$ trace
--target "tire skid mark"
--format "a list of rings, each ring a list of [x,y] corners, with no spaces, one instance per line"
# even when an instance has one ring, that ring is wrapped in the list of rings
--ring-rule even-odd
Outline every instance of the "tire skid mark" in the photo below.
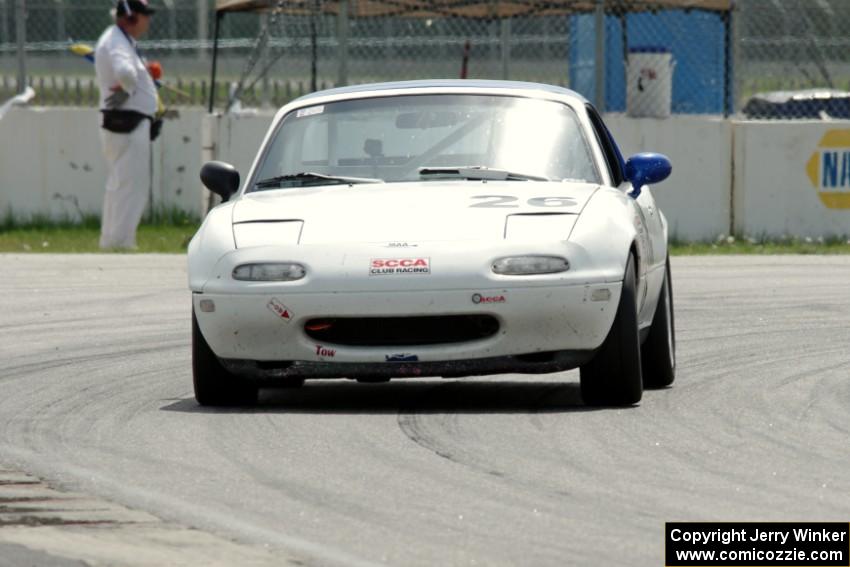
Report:
[[[419,400],[416,406],[400,410],[397,416],[397,424],[407,438],[441,458],[480,473],[506,481],[524,483],[525,481],[503,468],[500,463],[476,455],[471,449],[481,450],[481,447],[465,447],[457,441],[462,438],[461,417],[464,413],[453,413],[449,410],[445,413],[431,413],[427,408],[434,405],[435,398],[453,390],[462,391],[466,385],[461,382],[450,382],[443,384],[438,384]],[[540,414],[547,399],[556,396],[564,385],[556,384],[548,384],[540,386],[540,391],[530,400],[521,404],[527,411],[525,418],[538,433],[542,434],[546,429],[540,418]],[[511,384],[490,385],[492,387],[510,391]]]
[[[0,331],[29,332],[42,332],[46,329],[51,331],[62,332],[76,326],[84,326],[95,318],[101,323],[106,317],[120,323],[129,315],[148,322],[152,325],[167,319],[183,323],[183,319],[176,319],[173,311],[159,313],[148,310],[137,312],[128,312],[121,309],[117,315],[115,309],[105,310],[103,302],[91,302],[92,307],[97,307],[90,312],[82,312],[64,316],[61,315],[65,310],[60,307],[50,307],[41,309],[24,317],[10,321],[6,320],[0,326]],[[75,309],[80,309],[82,305],[76,305]],[[191,312],[187,311],[186,317]]]
[[[307,509],[323,508],[333,501],[333,512],[351,521],[369,517],[370,523],[381,523],[386,526],[393,526],[393,517],[382,510],[372,509],[346,494],[342,494],[318,487],[309,479],[295,478],[284,470],[263,468],[263,460],[244,452],[246,436],[269,448],[286,449],[286,445],[280,442],[280,437],[286,434],[286,426],[279,422],[287,417],[255,411],[246,415],[230,414],[207,435],[206,442],[220,460],[246,478],[246,482],[256,484],[284,497],[288,501],[302,505]]]
[[[31,374],[39,373],[46,370],[63,369],[70,365],[74,365],[82,363],[88,364],[124,358],[158,353],[171,350],[186,349],[188,344],[185,339],[169,344],[162,344],[155,347],[127,349],[109,352],[95,351],[91,354],[79,355],[46,361],[22,363],[17,366],[8,366],[2,370],[4,375],[0,375],[0,381],[23,378]]]
[[[164,399],[186,398],[190,389],[187,339],[178,347],[119,358],[85,357],[19,376],[19,383],[3,381],[0,393],[0,450],[36,464],[62,479],[81,479],[91,486],[110,486],[111,494],[166,510],[174,517],[206,518],[226,532],[279,543],[269,529],[270,519],[303,540],[326,542],[345,529],[355,534],[341,538],[340,550],[377,558],[399,540],[410,545],[411,565],[452,563],[441,544],[462,541],[472,557],[507,563],[522,553],[526,564],[584,563],[658,565],[657,525],[672,518],[775,519],[818,519],[850,515],[847,442],[850,384],[839,363],[846,360],[846,287],[821,284],[819,276],[835,278],[832,264],[847,260],[769,259],[761,271],[747,266],[753,259],[674,258],[674,278],[678,280],[679,374],[672,389],[647,392],[638,409],[546,412],[561,389],[542,385],[511,408],[498,407],[512,390],[497,383],[494,408],[487,408],[492,394],[450,381],[421,396],[400,396],[407,405],[343,403],[319,397],[318,403],[252,410],[160,412]],[[70,329],[46,329],[46,339],[106,353],[138,342],[156,316],[145,317],[142,329],[133,317],[104,319],[101,313],[81,320]],[[177,292],[165,299],[175,310],[163,315],[166,341],[176,336]],[[95,333],[120,333],[92,347],[89,325]],[[420,485],[429,485],[428,502],[416,501]],[[798,264],[820,266],[812,275],[800,275]],[[26,359],[7,357],[20,367],[42,355],[33,353]],[[408,497],[416,504],[415,517],[406,518]],[[341,493],[361,508],[328,498]],[[467,515],[463,522],[446,514],[457,509]],[[306,485],[304,506],[295,499]],[[790,285],[772,283],[790,275]],[[152,375],[137,371],[154,364]],[[395,530],[384,526],[395,517]],[[43,353],[48,362],[58,353]]]
[[[457,387],[457,383],[448,382],[443,384],[436,384],[425,393],[415,406],[399,412],[397,416],[397,424],[406,437],[416,444],[453,463],[480,470],[470,462],[465,462],[461,456],[455,454],[451,447],[443,447],[438,437],[429,433],[428,425],[438,425],[437,429],[446,434],[456,433],[457,416],[453,414],[430,414],[427,419],[420,411],[432,402],[435,396],[443,392]],[[482,472],[489,473],[488,469]]]
[[[721,344],[712,358],[723,361],[724,372],[701,373],[698,381],[689,380],[690,375],[680,373],[665,405],[672,415],[666,425],[676,432],[675,436],[661,428],[656,432],[660,447],[652,449],[654,456],[665,463],[664,469],[679,471],[677,482],[686,477],[703,486],[733,486],[742,514],[747,509],[756,510],[767,498],[774,505],[768,509],[793,509],[800,515],[800,487],[807,486],[810,490],[828,488],[828,484],[819,480],[822,471],[847,468],[846,437],[830,433],[841,430],[820,426],[832,415],[837,416],[834,386],[846,387],[843,380],[839,381],[842,365],[823,361],[822,351],[838,354],[837,349],[789,349],[781,345],[766,350],[753,346],[754,351],[762,353],[760,357],[736,356],[730,360]],[[831,503],[819,492],[816,499],[808,499],[809,507],[831,508],[839,513],[848,511],[846,500],[840,505],[842,485],[836,485]],[[703,489],[700,499],[715,495],[715,506],[729,499],[728,488],[720,492]],[[800,420],[795,407],[813,408],[818,404],[819,411],[813,412],[811,420]],[[688,447],[682,440],[699,438],[700,446]],[[689,413],[689,408],[701,408],[698,419]],[[751,463],[749,467],[729,466],[741,462]],[[745,404],[727,402],[746,398]],[[793,357],[784,356],[790,350],[798,353]],[[774,364],[765,364],[763,359],[774,360]]]

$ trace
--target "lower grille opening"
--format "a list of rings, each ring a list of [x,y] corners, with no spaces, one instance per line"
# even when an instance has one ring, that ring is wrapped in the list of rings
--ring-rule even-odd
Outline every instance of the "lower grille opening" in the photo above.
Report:
[[[306,334],[317,341],[334,344],[357,346],[406,346],[457,343],[483,339],[495,335],[499,329],[498,319],[489,315],[455,315],[449,316],[403,317],[327,318],[309,320],[304,326]]]

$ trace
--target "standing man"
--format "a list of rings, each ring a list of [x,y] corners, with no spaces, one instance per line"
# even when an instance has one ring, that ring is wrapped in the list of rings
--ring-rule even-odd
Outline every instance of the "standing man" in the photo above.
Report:
[[[106,29],[99,39],[95,51],[95,64],[100,93],[100,107],[103,118],[101,134],[102,147],[107,163],[108,176],[103,204],[100,244],[101,249],[136,247],[136,231],[144,211],[150,184],[150,170],[151,148],[150,127],[157,108],[157,92],[154,81],[137,49],[136,41],[147,32],[154,9],[150,7],[147,0],[117,0],[114,12],[115,24]]]

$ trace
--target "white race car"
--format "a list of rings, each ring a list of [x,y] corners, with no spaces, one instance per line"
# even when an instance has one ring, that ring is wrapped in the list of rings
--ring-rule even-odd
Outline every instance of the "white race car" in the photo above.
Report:
[[[595,109],[576,93],[559,87],[530,83],[464,80],[399,82],[334,89],[305,96],[279,109],[242,188],[238,171],[226,163],[210,162],[201,169],[202,182],[226,201],[210,211],[188,248],[189,283],[193,296],[193,366],[195,397],[201,405],[254,404],[260,386],[298,386],[310,378],[350,378],[370,382],[409,377],[555,372],[579,367],[583,400],[592,405],[627,405],[639,402],[644,386],[660,387],[673,383],[675,367],[673,311],[667,244],[667,223],[646,185],[663,181],[672,170],[669,161],[659,154],[639,154],[625,161]]]

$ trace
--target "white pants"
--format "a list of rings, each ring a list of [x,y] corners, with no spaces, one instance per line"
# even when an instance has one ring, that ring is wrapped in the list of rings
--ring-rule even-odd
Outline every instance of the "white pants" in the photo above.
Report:
[[[149,120],[142,120],[138,127],[130,134],[120,134],[101,129],[101,139],[104,155],[106,159],[108,176],[103,204],[100,243],[100,248],[136,248],[136,231],[144,211],[150,187],[150,163],[151,149]]]

